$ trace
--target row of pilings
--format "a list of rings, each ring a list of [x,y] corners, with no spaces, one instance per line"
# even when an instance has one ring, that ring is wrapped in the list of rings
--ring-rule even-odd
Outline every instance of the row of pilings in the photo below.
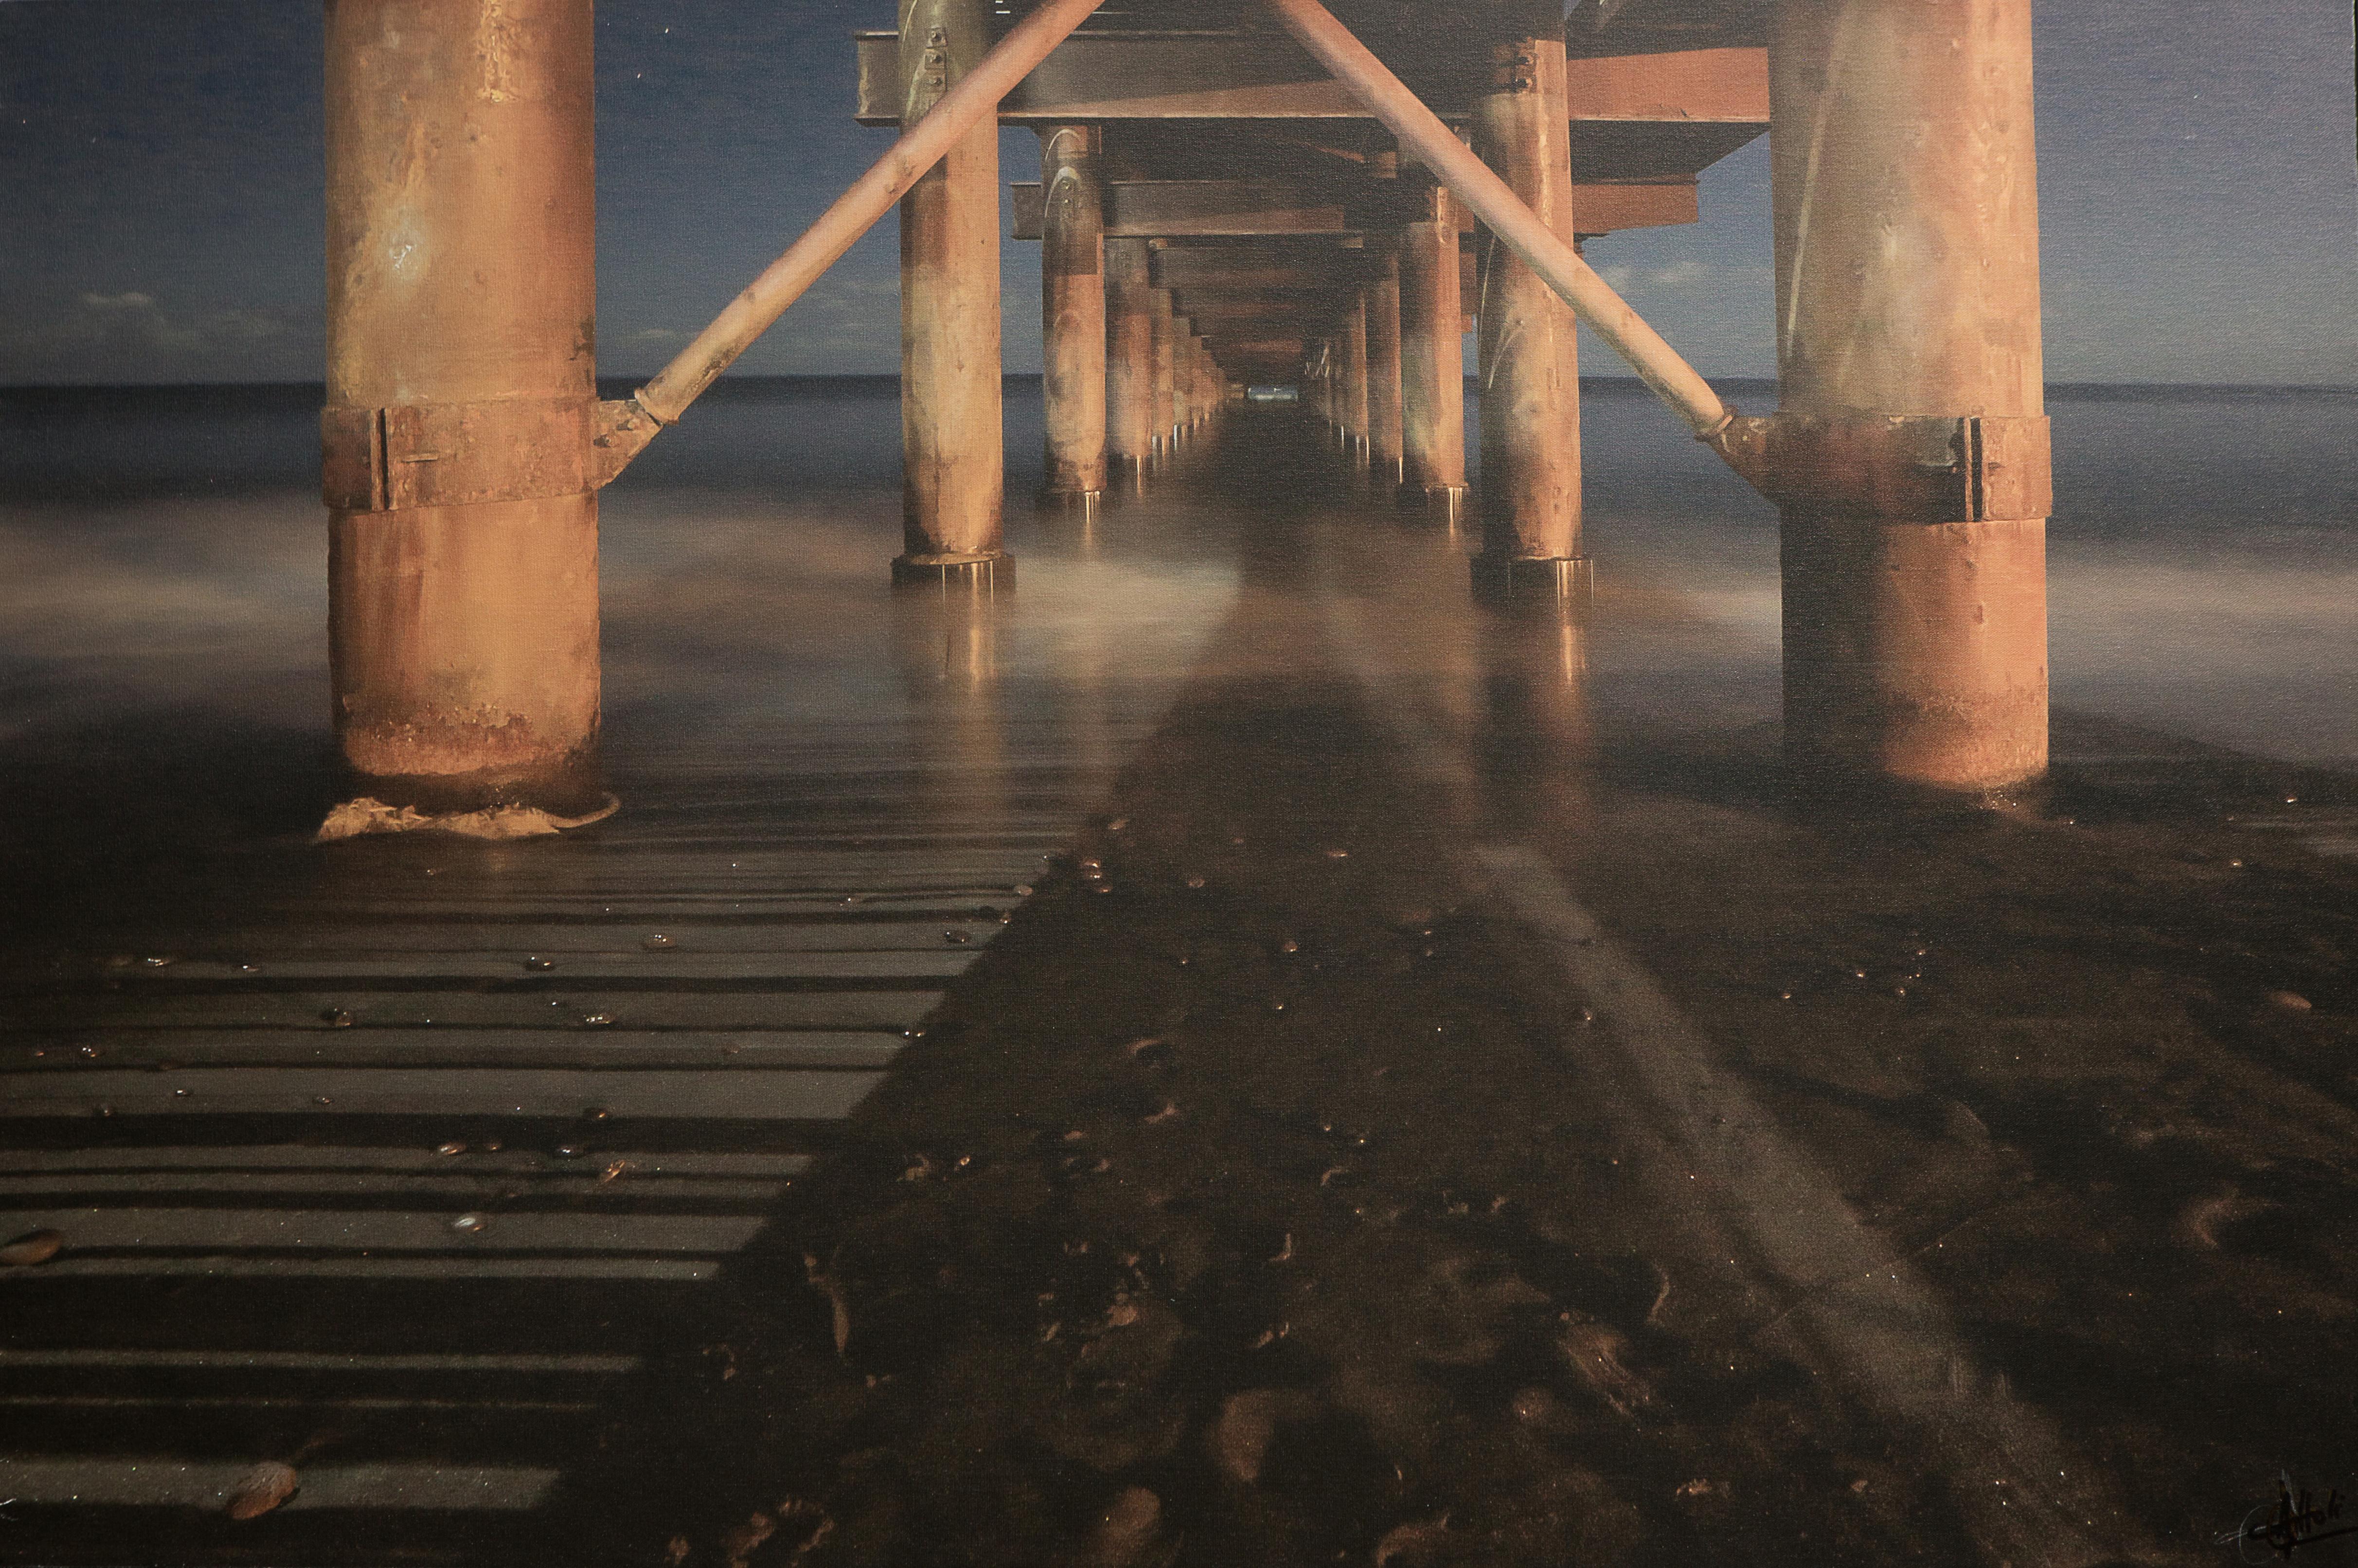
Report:
[[[591,41],[590,0],[330,0],[327,36],[330,620],[335,719],[344,758],[367,793],[427,810],[525,801],[562,808],[593,795],[599,689]],[[2040,370],[2028,0],[1779,0],[1769,48],[1780,404],[1747,472],[1781,508],[1788,752],[1810,769],[1976,789],[2032,778],[2046,765],[2044,526],[2049,493]],[[1427,209],[1335,254],[1344,307],[1323,324],[1300,372],[1304,391],[1357,461],[1430,504],[1454,511],[1467,486],[1458,326],[1470,314],[1477,330],[1482,542],[1476,585],[1511,597],[1568,600],[1585,580],[1577,342],[1569,308],[1518,254],[1476,230],[1474,298],[1463,298],[1459,216],[1437,188]],[[901,217],[905,507],[896,581],[1005,587],[997,126],[985,121],[906,193]],[[1156,239],[1107,236],[1089,124],[1044,134],[1044,313],[1049,486],[1081,502],[1136,478],[1240,389],[1156,276]],[[1555,234],[1578,238],[1565,137],[1564,44],[1547,7],[1478,14],[1507,30],[1464,131],[1483,160]],[[903,0],[903,122],[919,117],[990,46],[985,0]]]

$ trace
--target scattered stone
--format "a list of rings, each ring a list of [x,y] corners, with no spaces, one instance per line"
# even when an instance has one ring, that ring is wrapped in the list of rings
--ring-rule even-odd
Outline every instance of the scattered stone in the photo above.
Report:
[[[1529,1424],[1543,1424],[1555,1414],[1559,1404],[1552,1390],[1535,1386],[1518,1390],[1511,1399],[1509,1408],[1518,1420]]]
[[[1724,1489],[1708,1479],[1696,1478],[1688,1480],[1675,1488],[1674,1495],[1680,1498],[1695,1498],[1710,1496]]]
[[[351,1011],[341,1009],[330,1009],[322,1011],[320,1020],[330,1028],[342,1029],[353,1027],[354,1018]]]
[[[17,1236],[0,1247],[0,1267],[27,1267],[44,1264],[58,1255],[64,1246],[63,1234],[52,1228],[39,1228]]]
[[[2309,1000],[2301,994],[2288,990],[2280,989],[2268,992],[2266,1000],[2270,1005],[2280,1010],[2299,1012],[2309,1012],[2313,1006]]]
[[[1139,1486],[1124,1488],[1102,1509],[1089,1538],[1087,1560],[1091,1568],[1128,1568],[1141,1562],[1158,1534],[1162,1512],[1161,1499],[1155,1493]]]
[[[456,1217],[450,1223],[453,1229],[469,1234],[480,1233],[488,1227],[489,1219],[481,1214],[469,1213]]]
[[[1322,1409],[1316,1396],[1303,1390],[1258,1389],[1233,1394],[1223,1403],[1220,1414],[1208,1434],[1211,1456],[1224,1474],[1247,1486],[1258,1484],[1271,1445],[1281,1424],[1315,1418]]]
[[[1375,1568],[1381,1568],[1397,1560],[1412,1563],[1428,1559],[1445,1541],[1449,1514],[1444,1513],[1439,1519],[1429,1522],[1402,1524],[1390,1530],[1377,1545],[1373,1559]]]
[[[542,972],[553,970],[555,967],[555,960],[535,955],[525,957],[522,961],[522,966],[526,971]]]
[[[445,1156],[458,1156],[467,1152],[468,1145],[462,1141],[448,1141],[437,1146],[436,1152]]]
[[[1627,1338],[1610,1326],[1595,1320],[1567,1314],[1557,1346],[1568,1363],[1619,1416],[1634,1419],[1635,1411],[1652,1402],[1650,1384],[1628,1368],[1623,1358],[1628,1348]]]
[[[253,1466],[232,1491],[227,1501],[227,1513],[233,1520],[250,1520],[275,1510],[296,1493],[300,1480],[294,1467],[278,1462],[264,1462]]]
[[[643,940],[642,946],[645,950],[655,951],[670,949],[676,946],[675,940],[666,934],[651,934]]]

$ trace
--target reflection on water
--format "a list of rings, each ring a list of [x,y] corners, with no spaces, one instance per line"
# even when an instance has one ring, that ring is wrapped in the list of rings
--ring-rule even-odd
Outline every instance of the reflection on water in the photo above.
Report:
[[[1037,511],[1037,395],[1020,384],[1009,402],[1011,543],[1022,561],[1022,592],[982,623],[920,632],[883,580],[897,526],[898,421],[891,381],[726,384],[605,496],[607,728],[616,758],[721,737],[753,747],[810,723],[925,725],[929,687],[992,673],[1017,708],[1061,712],[1098,763],[1114,760],[1113,731],[1149,720],[1196,643],[1237,591],[1231,514],[1192,511],[1173,489],[1147,513],[1117,505],[1097,519]],[[312,393],[266,388],[127,393],[9,393],[0,409],[0,733],[19,762],[70,747],[97,721],[132,715],[326,739],[324,531],[310,485]],[[2051,529],[2053,687],[2057,703],[2288,758],[2358,764],[2358,461],[2344,438],[2358,397],[2338,393],[2065,392],[2055,395],[2058,514]],[[1597,383],[1586,398],[1590,549],[1601,561],[1602,605],[1586,646],[1562,654],[1586,667],[1596,708],[1679,729],[1743,725],[1775,716],[1778,639],[1775,517],[1634,385]],[[1455,574],[1429,574],[1431,626],[1454,617]],[[1454,548],[1430,533],[1399,547],[1429,553]]]

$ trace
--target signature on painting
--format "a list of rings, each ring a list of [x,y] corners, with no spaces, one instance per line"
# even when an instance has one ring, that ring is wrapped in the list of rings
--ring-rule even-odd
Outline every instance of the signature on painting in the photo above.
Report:
[[[2305,1487],[2296,1489],[2288,1474],[2280,1471],[2275,1501],[2255,1507],[2235,1530],[2216,1537],[2216,1544],[2235,1546],[2245,1562],[2262,1561],[2250,1555],[2247,1548],[2260,1545],[2281,1559],[2290,1559],[2297,1550],[2331,1538],[2358,1533],[2358,1525],[2335,1525],[2342,1514],[2342,1498],[2338,1488],[2330,1489],[2321,1499]]]

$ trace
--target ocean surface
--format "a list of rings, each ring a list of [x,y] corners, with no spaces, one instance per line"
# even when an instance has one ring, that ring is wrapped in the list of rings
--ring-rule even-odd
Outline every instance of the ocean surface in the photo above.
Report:
[[[13,390],[0,394],[0,741],[20,816],[112,757],[131,765],[146,748],[245,773],[255,791],[319,790],[328,746],[325,533],[316,491],[316,387]],[[2050,529],[2052,687],[2055,705],[2286,760],[2358,769],[2358,392],[2105,387],[2053,390],[2057,508]],[[921,697],[883,569],[898,547],[898,413],[890,379],[725,382],[603,497],[607,732],[618,752],[727,740],[745,743],[832,717],[878,719]],[[1588,550],[1596,558],[1601,608],[1585,646],[1592,703],[1661,727],[1742,726],[1776,716],[1779,648],[1776,517],[1631,382],[1594,382],[1585,398]],[[1155,505],[1115,505],[1093,526],[1035,508],[1040,427],[1037,380],[1011,378],[1007,403],[1009,530],[1023,588],[990,653],[1015,701],[1104,704],[1142,722],[1238,592],[1237,523],[1190,510],[1185,471],[1158,485]],[[1273,526],[1303,487],[1331,478],[1292,473],[1267,481]],[[1772,388],[1733,386],[1747,408],[1773,407]]]

